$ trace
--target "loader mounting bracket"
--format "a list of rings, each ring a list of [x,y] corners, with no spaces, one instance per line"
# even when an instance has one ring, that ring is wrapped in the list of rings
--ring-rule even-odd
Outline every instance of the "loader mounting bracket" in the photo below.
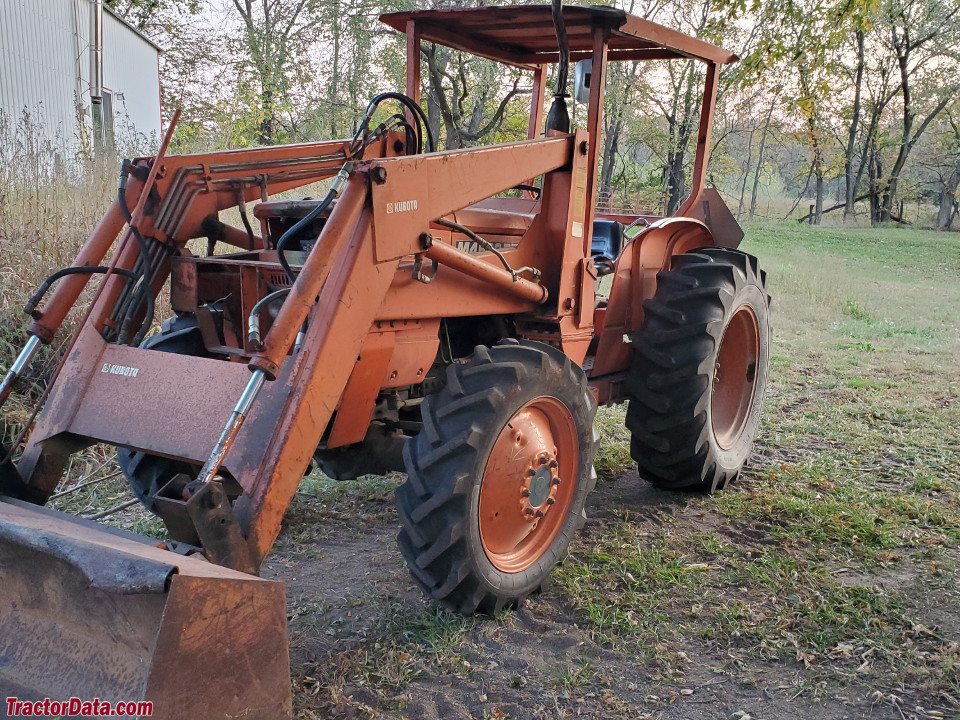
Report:
[[[177,542],[201,547],[206,558],[213,563],[251,574],[257,574],[258,567],[252,558],[249,546],[234,516],[229,496],[222,483],[218,480],[203,484],[187,499],[183,500],[183,490],[193,479],[185,474],[177,474],[156,494],[155,503],[173,539]]]

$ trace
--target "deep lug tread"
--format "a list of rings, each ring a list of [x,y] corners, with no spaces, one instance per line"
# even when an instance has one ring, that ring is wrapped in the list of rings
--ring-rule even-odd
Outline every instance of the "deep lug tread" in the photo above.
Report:
[[[770,296],[766,288],[766,275],[756,258],[736,250],[710,247],[673,257],[670,271],[659,272],[656,296],[644,302],[645,317],[642,329],[634,338],[634,364],[626,384],[630,399],[625,423],[632,434],[631,451],[641,475],[660,488],[715,491],[724,487],[738,475],[749,449],[737,467],[725,467],[719,463],[709,415],[713,368],[724,325],[742,293],[750,286],[757,288],[769,311]],[[761,314],[761,362],[768,358],[770,334],[767,312]],[[756,402],[761,402],[768,370],[765,364]],[[756,424],[752,419],[743,436],[756,432]]]
[[[538,588],[566,548],[574,531],[584,522],[583,503],[597,481],[592,463],[599,436],[592,422],[597,408],[582,371],[557,349],[537,342],[514,341],[487,348],[479,345],[468,363],[455,363],[448,368],[446,387],[423,403],[424,429],[432,428],[406,444],[403,455],[409,478],[395,493],[401,527],[397,542],[416,583],[432,597],[460,613],[493,612],[515,605]],[[495,584],[484,580],[477,562],[490,562],[471,554],[471,503],[488,452],[502,426],[513,414],[524,393],[544,393],[577,400],[563,400],[582,424],[581,437],[581,468],[586,466],[570,517],[547,554],[522,573],[504,575]]]

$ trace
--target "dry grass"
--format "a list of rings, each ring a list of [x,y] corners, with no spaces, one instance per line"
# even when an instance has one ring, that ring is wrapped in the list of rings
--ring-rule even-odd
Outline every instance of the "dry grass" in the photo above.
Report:
[[[76,254],[115,197],[121,155],[135,156],[151,150],[142,140],[118,137],[118,146],[109,152],[96,155],[62,137],[46,137],[41,117],[26,111],[16,117],[0,111],[0,373],[5,373],[25,341],[24,327],[30,319],[22,313],[23,304],[45,278],[58,269],[72,264]],[[131,497],[124,481],[117,476],[112,450],[94,448],[73,458],[60,488],[97,481],[53,501],[53,505],[80,514],[99,510]],[[73,311],[51,346],[42,348],[0,413],[0,441],[6,449],[20,432],[73,331],[79,312]],[[157,532],[145,513],[131,510],[116,518],[121,526]]]

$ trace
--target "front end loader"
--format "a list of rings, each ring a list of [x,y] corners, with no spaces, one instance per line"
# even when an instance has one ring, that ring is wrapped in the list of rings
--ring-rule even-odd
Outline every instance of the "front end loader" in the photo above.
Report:
[[[716,191],[704,184],[719,67],[737,59],[726,51],[615,9],[556,5],[394,13],[380,19],[407,37],[407,88],[375,96],[352,139],[180,156],[166,154],[172,127],[156,156],[124,162],[116,200],[69,267],[51,277],[28,303],[28,342],[0,386],[1,405],[41,345],[52,342],[93,277],[97,286],[31,421],[0,464],[0,689],[20,698],[147,700],[163,718],[289,718],[291,710],[283,585],[256,577],[301,479],[315,463],[337,480],[398,470],[408,473],[396,496],[401,551],[415,580],[432,598],[462,613],[499,611],[537,591],[584,521],[584,504],[595,483],[596,405],[628,401],[627,423],[641,476],[663,488],[715,491],[739,474],[756,436],[769,362],[769,295],[756,259],[736,249],[743,235]],[[607,62],[623,60],[689,60],[703,64],[705,81],[690,196],[673,217],[598,210],[596,194]],[[420,104],[420,47],[428,41],[520,68],[533,78],[528,140],[438,153]],[[166,526],[169,539],[159,544],[41,507],[55,493],[71,455],[97,443],[112,445],[134,493]],[[544,117],[548,68],[557,63],[565,80],[568,61],[590,60],[585,127],[570,131],[562,80]],[[291,190],[327,180],[324,198],[291,199]],[[157,297],[166,291],[174,314],[155,331]],[[223,223],[221,212],[238,209],[242,228]]]

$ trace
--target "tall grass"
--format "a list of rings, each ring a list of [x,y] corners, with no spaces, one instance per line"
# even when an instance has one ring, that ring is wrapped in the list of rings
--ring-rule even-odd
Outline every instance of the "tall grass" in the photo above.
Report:
[[[150,149],[145,138],[124,130],[126,125],[119,123],[115,147],[94,153],[83,137],[71,138],[59,133],[50,134],[44,126],[42,111],[25,109],[15,115],[0,110],[0,373],[5,373],[25,341],[23,329],[29,319],[22,311],[23,305],[39,284],[52,272],[72,264],[77,252],[106,210],[115,195],[121,157],[148,153]],[[25,419],[26,401],[38,395],[77,319],[69,318],[53,346],[40,353],[29,369],[27,380],[20,384],[20,399],[11,398],[0,415],[0,437],[5,443]]]

